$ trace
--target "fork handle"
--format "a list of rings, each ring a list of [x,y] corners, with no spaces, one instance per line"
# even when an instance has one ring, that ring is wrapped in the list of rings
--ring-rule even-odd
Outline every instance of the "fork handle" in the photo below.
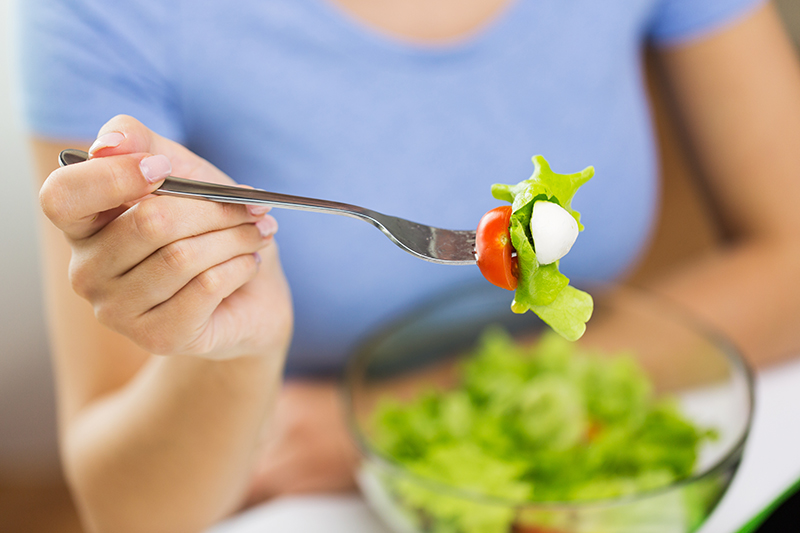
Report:
[[[368,209],[353,205],[338,202],[274,193],[258,189],[251,189],[191,180],[169,176],[154,194],[200,199],[219,202],[256,205],[260,204],[274,207],[328,213],[337,214],[365,220],[376,225],[381,215]],[[87,152],[75,149],[65,149],[59,155],[59,165],[64,166],[86,161],[89,157]]]
[[[255,205],[267,205],[272,207],[337,214],[374,221],[373,214],[370,210],[353,205],[332,201],[275,193],[262,190],[229,186],[174,177],[168,177],[154,194],[200,199],[219,202]]]

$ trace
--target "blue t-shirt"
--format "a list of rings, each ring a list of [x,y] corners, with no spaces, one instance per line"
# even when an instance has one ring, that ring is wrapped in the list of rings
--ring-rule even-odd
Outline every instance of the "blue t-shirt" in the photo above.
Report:
[[[594,164],[597,175],[577,193],[573,204],[587,227],[560,266],[569,277],[615,280],[634,264],[651,232],[658,201],[657,161],[642,73],[642,50],[646,39],[664,47],[709,33],[750,11],[764,0],[515,0],[490,24],[470,37],[435,46],[414,45],[363,26],[327,0],[216,1],[146,0],[111,2],[100,0],[28,0],[21,4],[26,112],[32,134],[51,138],[92,140],[102,124],[117,113],[131,114],[159,133],[187,145],[240,182],[278,192],[343,201],[423,223],[456,229],[474,228],[483,212],[499,204],[489,193],[492,182],[514,183],[531,176],[533,154],[543,154],[556,172],[572,173]],[[295,303],[296,330],[288,364],[292,371],[321,372],[337,368],[363,333],[443,288],[481,277],[477,268],[429,264],[404,253],[376,230],[360,221],[327,215],[274,210],[281,227],[277,239]]]

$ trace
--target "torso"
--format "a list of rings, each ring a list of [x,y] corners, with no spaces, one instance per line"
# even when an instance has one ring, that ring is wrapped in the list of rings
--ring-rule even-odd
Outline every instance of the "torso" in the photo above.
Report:
[[[167,52],[157,52],[167,79],[164,98],[174,104],[161,132],[180,140],[241,182],[278,192],[343,201],[423,223],[455,229],[474,228],[482,214],[499,203],[489,195],[492,182],[515,183],[532,175],[531,156],[544,154],[556,172],[572,173],[594,164],[596,177],[581,189],[573,202],[587,228],[561,266],[566,275],[608,280],[621,276],[633,264],[649,235],[657,200],[655,153],[641,69],[641,43],[655,0],[614,0],[467,1],[457,24],[431,24],[435,18],[421,0],[392,0],[382,12],[365,0],[281,0],[240,2],[235,10],[222,1],[182,1],[179,10],[163,8]],[[281,228],[276,238],[293,292],[296,314],[296,332],[288,365],[293,370],[317,372],[338,368],[361,336],[389,318],[447,287],[481,279],[477,268],[438,266],[405,254],[369,224],[342,217],[275,210]],[[404,17],[397,14],[409,1]]]

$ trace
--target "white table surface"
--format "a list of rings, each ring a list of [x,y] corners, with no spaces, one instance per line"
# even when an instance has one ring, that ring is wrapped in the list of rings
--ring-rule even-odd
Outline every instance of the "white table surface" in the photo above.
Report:
[[[740,468],[727,493],[700,533],[732,533],[800,477],[800,359],[758,374],[756,382],[756,408],[753,425]],[[391,533],[370,510],[358,495],[315,495],[279,499],[252,509],[218,525],[207,533],[301,533],[323,531],[327,533]]]

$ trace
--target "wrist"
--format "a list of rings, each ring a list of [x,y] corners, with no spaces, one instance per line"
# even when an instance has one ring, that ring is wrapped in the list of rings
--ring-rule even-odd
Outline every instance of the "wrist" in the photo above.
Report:
[[[280,387],[286,353],[259,353],[257,354],[241,354],[230,357],[200,357],[192,355],[156,356],[157,365],[162,366],[162,370],[167,379],[185,383],[189,386],[194,386],[198,383],[208,381],[224,391],[238,391],[249,394],[254,390],[273,387],[276,394]]]

